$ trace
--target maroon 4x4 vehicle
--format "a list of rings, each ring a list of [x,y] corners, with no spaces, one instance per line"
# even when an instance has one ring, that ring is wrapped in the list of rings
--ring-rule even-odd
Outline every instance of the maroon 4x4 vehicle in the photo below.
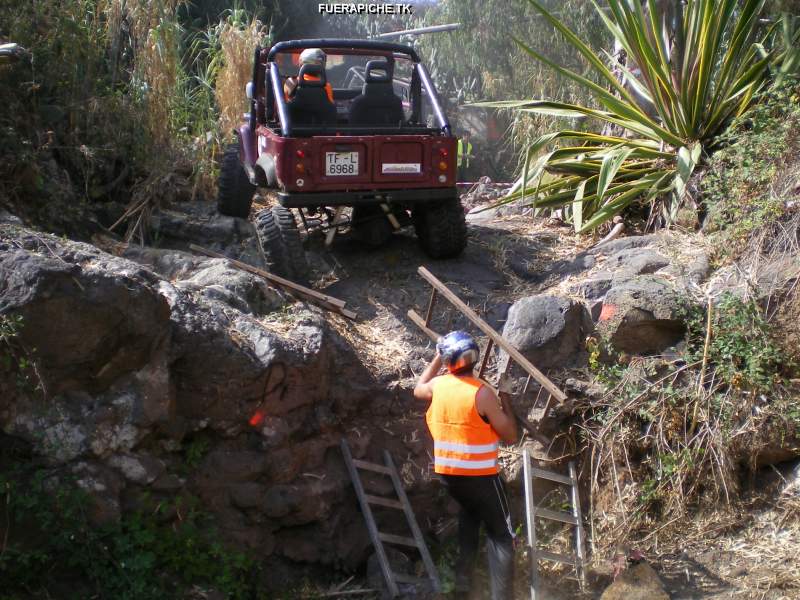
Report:
[[[456,142],[429,75],[413,47],[381,41],[318,39],[281,42],[268,49],[256,48],[252,81],[246,86],[252,109],[238,130],[238,142],[228,147],[223,157],[219,184],[218,207],[222,214],[247,218],[256,186],[270,189],[280,204],[256,213],[255,222],[264,256],[270,269],[280,275],[301,279],[308,273],[296,215],[306,231],[351,229],[355,237],[371,245],[383,244],[395,230],[412,223],[424,251],[434,259],[458,256],[466,245],[465,216],[456,191]],[[327,55],[326,65],[299,65],[299,54],[306,48],[321,48]],[[284,81],[292,76],[298,84],[292,99],[285,98]],[[333,103],[328,98],[327,82],[333,90]]]

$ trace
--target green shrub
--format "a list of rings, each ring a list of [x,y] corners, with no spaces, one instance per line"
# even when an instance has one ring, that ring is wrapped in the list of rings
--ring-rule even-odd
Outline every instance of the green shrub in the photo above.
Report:
[[[713,308],[712,319],[712,335],[708,346],[707,361],[723,381],[734,388],[759,392],[768,390],[783,379],[782,374],[792,367],[775,341],[775,332],[755,300],[745,301],[727,292],[722,296]],[[704,350],[707,324],[705,311],[696,311],[689,321],[690,361],[702,360]]]
[[[117,600],[157,600],[179,597],[192,586],[216,589],[230,599],[261,598],[258,586],[259,569],[255,561],[238,552],[227,550],[216,540],[209,519],[200,512],[190,498],[177,499],[173,504],[160,503],[151,510],[132,513],[117,521],[96,525],[90,522],[91,498],[72,482],[63,480],[44,470],[32,471],[17,465],[0,473],[0,514],[5,515],[6,537],[0,556],[0,579],[3,583],[0,600],[17,600],[36,598],[113,598]],[[176,513],[179,519],[168,518]]]
[[[713,157],[700,182],[701,199],[708,214],[705,229],[717,233],[721,239],[718,245],[726,255],[736,255],[753,232],[772,223],[784,213],[785,194],[791,193],[791,184],[800,178],[800,160],[796,159],[800,151],[800,84],[797,79],[788,79],[785,83],[766,92],[757,104],[735,122],[720,141],[723,146]]]

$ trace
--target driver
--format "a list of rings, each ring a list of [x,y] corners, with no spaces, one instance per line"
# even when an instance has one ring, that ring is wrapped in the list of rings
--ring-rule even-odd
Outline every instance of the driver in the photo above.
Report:
[[[324,70],[326,62],[326,55],[320,48],[309,48],[302,51],[300,55],[300,67],[307,64],[320,65]],[[298,77],[288,77],[284,83],[284,94],[287,102],[293,97],[298,85]],[[333,103],[334,99],[332,86],[327,81],[324,88],[329,101]],[[304,81],[319,81],[320,77],[315,75],[305,74]]]

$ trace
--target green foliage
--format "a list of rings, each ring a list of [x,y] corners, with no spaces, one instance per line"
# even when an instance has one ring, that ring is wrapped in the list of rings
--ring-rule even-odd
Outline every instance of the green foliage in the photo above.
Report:
[[[783,215],[785,198],[792,193],[795,179],[800,177],[800,164],[796,158],[800,151],[800,83],[797,78],[787,78],[783,83],[768,90],[752,108],[733,123],[730,129],[719,141],[725,146],[715,153],[700,183],[702,200],[707,213],[706,230],[718,232],[719,241],[717,245],[725,255],[735,256],[754,232],[767,226]]]
[[[18,466],[0,473],[0,513],[5,514],[8,525],[7,537],[0,555],[0,578],[4,584],[0,596],[4,600],[19,600],[31,598],[83,598],[94,597],[139,600],[181,597],[190,586],[212,587],[232,599],[264,598],[257,584],[258,565],[243,554],[225,549],[215,538],[207,520],[189,500],[178,498],[173,505],[159,504],[153,510],[133,513],[118,521],[97,525],[90,522],[91,499],[80,488],[43,470],[33,472]]]
[[[734,388],[763,393],[782,381],[781,373],[788,372],[791,366],[775,341],[775,332],[754,300],[745,301],[727,292],[715,304],[712,315],[712,335],[706,356],[719,378]],[[701,360],[704,352],[707,321],[707,315],[698,309],[688,321],[689,360]]]
[[[670,4],[672,15],[659,12],[654,1],[650,0],[644,11],[640,3],[609,0],[610,15],[595,3],[599,15],[628,58],[624,63],[606,52],[611,68],[585,42],[537,0],[527,0],[556,29],[584,59],[603,85],[554,61],[516,38],[516,42],[533,58],[590,91],[602,109],[542,99],[489,104],[552,117],[591,118],[607,123],[607,134],[601,135],[565,129],[536,138],[528,147],[521,179],[504,202],[525,198],[534,186],[532,206],[540,208],[565,207],[578,232],[594,229],[642,198],[655,206],[659,200],[662,221],[672,223],[685,196],[688,181],[706,150],[734,117],[743,113],[762,84],[771,57],[759,42],[764,38],[758,21],[765,0],[746,0],[740,8],[735,0],[690,0],[684,9],[681,3]],[[565,140],[569,144],[538,155],[557,140]]]

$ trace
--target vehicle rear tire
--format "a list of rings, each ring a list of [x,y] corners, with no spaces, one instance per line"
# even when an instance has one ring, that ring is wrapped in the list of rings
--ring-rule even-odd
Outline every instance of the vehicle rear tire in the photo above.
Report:
[[[253,197],[256,187],[251,184],[239,159],[239,150],[238,143],[232,143],[226,147],[223,154],[218,182],[218,189],[217,204],[219,213],[227,216],[243,218],[247,218],[251,208]]]
[[[260,247],[268,270],[274,274],[294,281],[303,282],[307,281],[309,269],[301,238],[294,216],[290,210],[280,206],[275,206],[259,211],[255,217],[254,222]]]
[[[414,226],[419,242],[426,254],[435,259],[453,258],[459,256],[467,245],[467,233],[465,216],[461,203],[457,197],[434,204],[427,205],[422,204],[415,207],[412,211],[412,215]]]
[[[385,244],[391,239],[394,229],[380,206],[365,205],[367,206],[358,206],[353,209],[352,224],[353,237],[360,242],[370,247],[377,248]]]

